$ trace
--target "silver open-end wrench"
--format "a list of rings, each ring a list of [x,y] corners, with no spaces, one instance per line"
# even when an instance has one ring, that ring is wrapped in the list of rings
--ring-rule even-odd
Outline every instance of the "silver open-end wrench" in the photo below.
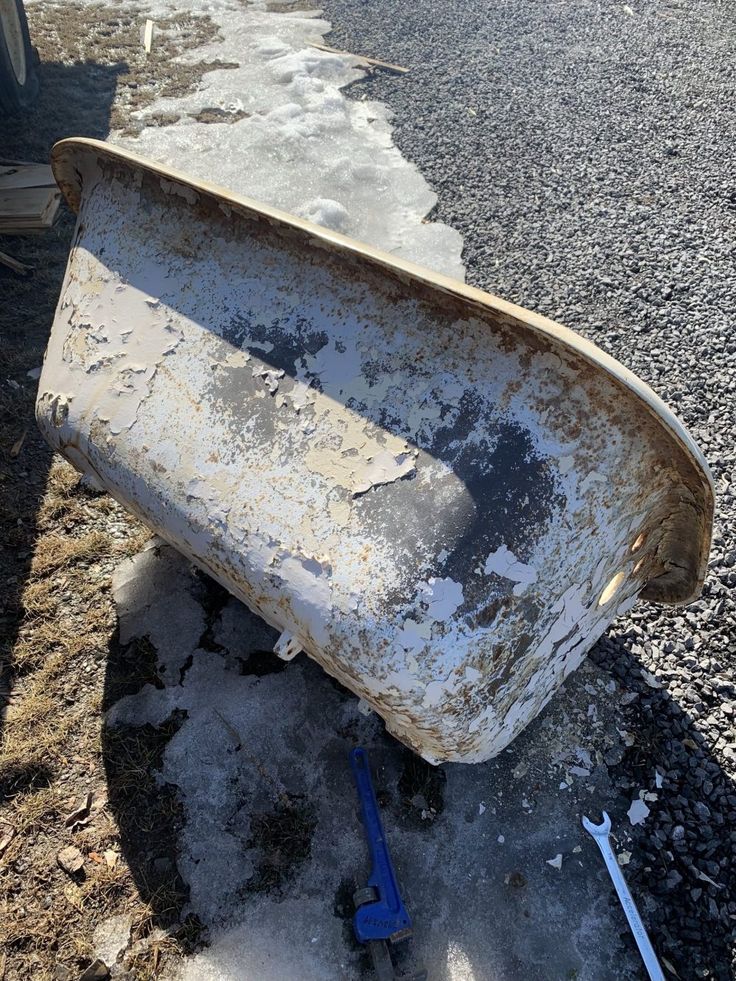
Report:
[[[603,822],[599,825],[595,825],[586,817],[582,816],[582,824],[585,829],[595,840],[600,850],[637,944],[651,981],[666,981],[657,957],[612,849],[609,838],[611,822],[608,814],[603,810]]]

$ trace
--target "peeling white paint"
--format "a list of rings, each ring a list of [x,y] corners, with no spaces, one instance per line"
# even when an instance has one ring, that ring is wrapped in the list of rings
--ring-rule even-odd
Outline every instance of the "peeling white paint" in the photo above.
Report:
[[[258,377],[263,379],[266,387],[271,394],[275,394],[278,389],[280,379],[283,378],[285,373],[283,369],[276,370],[274,369],[269,369],[262,365],[257,365],[252,368],[253,377]]]
[[[607,483],[608,479],[606,476],[595,471],[591,471],[582,481],[579,488],[579,493],[582,495],[586,494],[597,483]]]
[[[355,481],[353,485],[353,494],[358,495],[366,492],[372,487],[390,483],[411,473],[416,469],[413,454],[409,453],[403,453],[396,455],[388,451],[383,451],[367,459],[367,463],[355,472]]]
[[[463,603],[463,589],[461,584],[449,578],[441,578],[431,577],[428,581],[420,584],[419,595],[421,602],[427,606],[427,617],[436,621],[447,621]]]
[[[432,636],[432,624],[424,620],[418,621],[411,619],[406,619],[397,634],[396,639],[400,647],[409,652],[417,652],[423,649]]]
[[[521,589],[514,589],[515,595],[521,595],[525,586],[534,584],[537,580],[538,574],[535,568],[519,561],[513,553],[503,544],[487,557],[483,571],[486,575],[495,574],[511,580],[519,585]]]

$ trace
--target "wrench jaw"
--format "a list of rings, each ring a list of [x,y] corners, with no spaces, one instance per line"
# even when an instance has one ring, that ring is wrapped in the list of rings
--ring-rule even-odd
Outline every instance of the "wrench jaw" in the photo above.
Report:
[[[364,944],[374,940],[387,940],[395,943],[412,935],[412,923],[400,899],[398,909],[392,910],[381,895],[380,887],[372,881],[377,876],[372,876],[367,887],[356,890],[353,896],[355,908],[354,929],[357,939]]]
[[[353,898],[356,909],[354,924],[356,936],[366,944],[372,960],[376,981],[427,981],[427,972],[416,960],[410,944],[413,934],[409,919],[405,916],[406,925],[399,928],[384,939],[361,939],[366,935],[360,927],[365,925],[364,916],[370,925],[375,922],[371,907],[375,907],[377,912],[384,910],[384,905],[380,900],[378,890],[371,886],[356,890]]]
[[[611,829],[611,821],[607,812],[602,811],[603,822],[599,825],[595,825],[585,816],[582,817],[582,825],[589,834],[597,838],[607,838]]]

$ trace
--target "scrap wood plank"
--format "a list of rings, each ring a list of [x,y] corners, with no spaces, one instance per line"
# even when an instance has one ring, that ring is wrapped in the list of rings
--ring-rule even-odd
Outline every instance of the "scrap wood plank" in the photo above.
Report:
[[[32,163],[26,164],[0,159],[0,234],[21,234],[44,230],[51,226],[60,203],[60,192],[55,182],[51,167],[45,164]]]
[[[144,49],[147,54],[151,52],[154,24],[153,20],[147,19],[145,23],[143,41]]]
[[[322,42],[310,42],[310,46],[322,51],[343,55],[356,58],[370,66],[377,67],[400,74],[407,74],[411,69],[387,62],[381,60],[355,54],[323,44]]]
[[[22,187],[23,178],[16,173],[0,175],[0,234],[22,234],[27,232],[42,231],[49,228],[52,224],[60,203],[60,192],[54,181],[51,185],[39,182],[46,179],[34,167],[27,169],[35,171],[26,175],[31,185]],[[10,182],[10,186],[3,186],[2,181],[4,175]]]
[[[33,267],[24,263],[10,255],[0,250],[0,264],[4,265],[20,275],[24,275],[31,271]]]
[[[45,164],[23,165],[6,165],[0,164],[0,189],[39,187],[55,187],[56,185],[51,167]]]
[[[50,195],[48,188],[44,187],[0,189],[0,222],[9,219],[26,219],[41,215],[48,204]]]

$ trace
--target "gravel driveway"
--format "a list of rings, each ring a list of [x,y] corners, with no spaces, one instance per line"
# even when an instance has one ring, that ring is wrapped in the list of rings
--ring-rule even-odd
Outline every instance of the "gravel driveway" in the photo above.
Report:
[[[649,920],[658,945],[682,951],[678,976],[732,978],[736,924],[734,686],[736,658],[736,450],[736,337],[734,333],[736,230],[736,27],[731,6],[712,0],[656,2],[505,0],[326,0],[326,14],[334,25],[329,44],[410,67],[408,76],[382,74],[352,88],[354,96],[383,100],[396,112],[394,140],[441,196],[433,216],[463,233],[468,282],[559,320],[579,331],[639,374],[673,407],[705,450],[716,480],[718,508],[709,576],[701,600],[683,610],[639,605],[591,655],[635,693],[641,724],[638,741],[621,760],[611,755],[611,771],[622,788],[639,786],[644,762],[654,761],[665,780],[648,821],[641,828],[628,872],[637,889],[657,899]]]

